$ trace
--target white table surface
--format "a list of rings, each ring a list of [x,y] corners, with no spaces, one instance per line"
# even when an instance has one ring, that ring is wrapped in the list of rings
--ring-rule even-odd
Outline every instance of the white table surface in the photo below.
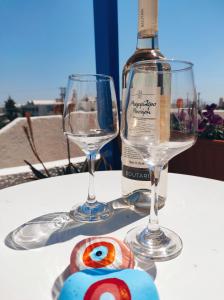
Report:
[[[224,299],[224,217],[224,182],[184,175],[169,174],[168,187],[168,197],[166,205],[160,212],[160,224],[174,230],[182,237],[184,245],[183,251],[180,256],[172,261],[156,263],[157,273],[155,282],[159,291],[161,300],[202,300]],[[41,180],[12,187],[0,191],[0,300],[53,300],[52,293],[57,277],[61,275],[68,266],[71,251],[76,243],[85,236],[79,235],[67,241],[31,250],[14,250],[7,247],[4,242],[8,233],[24,223],[36,217],[53,212],[68,211],[75,203],[83,201],[86,197],[88,180],[88,174],[79,174]],[[95,183],[98,201],[109,201],[121,197],[121,174],[118,170],[108,172],[97,172]],[[146,223],[147,217],[122,228],[107,235],[123,239],[127,231],[136,225]]]

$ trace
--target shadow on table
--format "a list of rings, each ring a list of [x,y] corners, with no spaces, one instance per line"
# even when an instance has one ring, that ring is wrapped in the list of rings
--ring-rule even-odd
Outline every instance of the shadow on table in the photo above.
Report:
[[[67,280],[70,275],[71,275],[69,265],[56,279],[53,285],[52,290],[52,299],[54,300],[58,300],[60,293],[65,281]],[[157,271],[155,263],[152,261],[147,261],[147,268],[144,267],[146,266],[142,264],[144,263],[136,262],[137,264],[134,268],[143,269],[155,280],[157,273]]]
[[[5,240],[5,245],[14,250],[26,250],[38,248],[67,241],[79,235],[94,236],[109,234],[142,218],[149,214],[149,199],[147,190],[141,190],[131,194],[127,199],[121,198],[114,200],[109,203],[112,206],[114,213],[110,219],[97,223],[83,223],[77,222],[70,218],[69,213],[63,212],[47,214],[34,219],[20,226],[8,234]]]

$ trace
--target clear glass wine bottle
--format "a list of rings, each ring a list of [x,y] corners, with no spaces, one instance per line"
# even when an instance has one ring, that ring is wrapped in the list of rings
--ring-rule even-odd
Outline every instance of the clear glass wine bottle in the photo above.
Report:
[[[122,80],[123,95],[122,96],[122,106],[125,102],[125,95],[130,68],[134,63],[146,60],[162,59],[164,56],[159,49],[158,36],[158,0],[138,0],[138,31],[136,51],[134,53],[128,60],[123,69]],[[140,189],[145,194],[149,187],[150,175],[147,167],[138,153],[134,150],[123,143],[122,144],[122,193],[124,198]],[[166,165],[161,174],[159,190],[159,202],[158,204],[159,208],[163,207],[165,203],[166,198],[167,178],[168,168]],[[163,77],[155,78],[158,83],[158,88],[160,88],[160,101],[162,101],[164,86]],[[140,200],[139,205],[148,207],[148,204]],[[147,200],[147,197],[143,198]]]

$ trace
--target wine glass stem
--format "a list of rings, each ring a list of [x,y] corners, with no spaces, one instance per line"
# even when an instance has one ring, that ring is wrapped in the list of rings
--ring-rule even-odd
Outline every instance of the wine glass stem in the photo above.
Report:
[[[88,162],[89,180],[88,196],[87,201],[90,205],[95,203],[96,201],[95,193],[94,180],[95,163],[96,157],[96,152],[90,152],[88,156],[87,157]]]
[[[149,233],[155,232],[159,230],[160,228],[158,218],[158,189],[159,181],[161,170],[162,168],[159,166],[151,166],[150,164],[149,168],[151,185],[151,202],[150,211],[149,222],[147,228]]]

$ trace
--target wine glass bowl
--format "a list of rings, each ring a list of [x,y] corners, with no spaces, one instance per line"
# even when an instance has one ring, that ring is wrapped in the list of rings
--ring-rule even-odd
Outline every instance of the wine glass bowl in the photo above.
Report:
[[[70,216],[76,220],[82,222],[95,222],[103,220],[111,216],[113,212],[112,207],[105,203],[101,203],[96,200],[94,188],[94,163],[101,148],[106,144],[117,136],[118,132],[118,115],[116,97],[113,80],[110,76],[102,75],[77,75],[79,74],[69,76],[68,84],[64,106],[63,123],[63,127],[64,133],[70,141],[76,144],[84,152],[87,157],[89,168],[89,189],[87,201],[83,204],[73,208],[70,212]]]
[[[150,218],[148,226],[145,228],[140,227],[132,229],[126,236],[126,242],[134,252],[136,256],[142,259],[152,259],[158,261],[168,260],[175,257],[181,252],[182,246],[182,242],[179,236],[174,232],[166,228],[160,227],[158,221],[158,188],[161,170],[170,159],[192,146],[196,142],[197,122],[197,105],[192,63],[174,60],[158,59],[158,60],[138,62],[132,65],[129,75],[125,102],[123,107],[122,116],[121,136],[124,143],[138,151],[144,161],[149,168],[151,184],[151,201]]]

